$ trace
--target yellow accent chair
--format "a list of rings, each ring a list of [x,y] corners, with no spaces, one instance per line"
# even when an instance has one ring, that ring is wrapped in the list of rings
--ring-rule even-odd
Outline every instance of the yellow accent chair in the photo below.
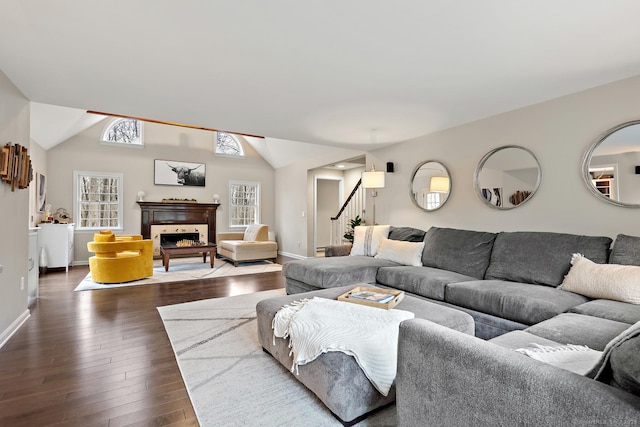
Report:
[[[245,232],[230,232],[217,234],[217,255],[230,261],[237,267],[239,263],[264,260],[269,260],[275,263],[277,258],[277,243],[273,241],[268,241],[268,226],[263,224],[254,224],[246,227]]]
[[[94,234],[94,241],[86,243],[89,251],[96,254],[89,258],[89,263],[92,280],[99,283],[117,283],[128,282],[152,276],[153,272],[153,240],[143,240],[141,235],[114,235],[110,229]]]

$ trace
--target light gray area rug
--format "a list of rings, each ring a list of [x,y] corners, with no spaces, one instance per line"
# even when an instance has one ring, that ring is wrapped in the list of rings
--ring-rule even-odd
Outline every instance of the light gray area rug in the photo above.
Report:
[[[214,264],[214,268],[212,270],[208,257],[206,263],[202,263],[202,256],[197,257],[181,258],[171,259],[169,263],[169,272],[165,271],[161,260],[154,260],[153,276],[139,280],[123,283],[107,284],[94,282],[91,278],[90,273],[83,279],[75,289],[77,291],[103,289],[109,289],[117,287],[164,283],[221,277],[263,273],[270,272],[277,272],[282,270],[282,266],[268,261],[264,261],[241,263],[236,268],[233,264],[220,259],[215,259]]]
[[[341,425],[316,396],[295,379],[293,374],[262,350],[258,339],[255,306],[260,300],[286,294],[283,289],[230,297],[204,300],[158,308],[166,329],[199,422],[202,427],[221,426],[337,426]],[[357,425],[362,426],[397,426],[395,404],[373,414]]]

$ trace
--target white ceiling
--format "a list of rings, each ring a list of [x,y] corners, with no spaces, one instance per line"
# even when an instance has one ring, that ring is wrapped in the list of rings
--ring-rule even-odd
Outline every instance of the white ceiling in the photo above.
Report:
[[[397,0],[329,0],[312,2],[296,0],[206,0],[116,0],[104,1],[62,0],[0,0],[0,68],[32,102],[101,111],[267,136],[273,139],[369,150],[631,76],[640,75],[640,2],[636,0],[542,0],[531,2],[504,0]]]

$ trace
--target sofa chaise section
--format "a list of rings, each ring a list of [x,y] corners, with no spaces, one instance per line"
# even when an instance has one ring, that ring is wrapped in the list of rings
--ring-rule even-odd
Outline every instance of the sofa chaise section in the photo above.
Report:
[[[422,426],[431,421],[443,426],[498,426],[502,425],[571,426],[597,425],[624,426],[637,425],[640,418],[640,398],[625,391],[577,374],[532,359],[496,344],[478,339],[421,319],[413,319],[401,323],[398,354],[397,395],[398,422],[403,426]],[[517,330],[511,334],[527,334]]]

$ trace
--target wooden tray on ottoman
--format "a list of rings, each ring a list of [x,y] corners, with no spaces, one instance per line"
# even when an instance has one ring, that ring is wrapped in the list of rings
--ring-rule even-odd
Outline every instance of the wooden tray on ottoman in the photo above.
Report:
[[[342,301],[386,309],[391,309],[404,299],[405,295],[403,291],[398,290],[364,286],[358,286],[339,296],[337,299]]]

